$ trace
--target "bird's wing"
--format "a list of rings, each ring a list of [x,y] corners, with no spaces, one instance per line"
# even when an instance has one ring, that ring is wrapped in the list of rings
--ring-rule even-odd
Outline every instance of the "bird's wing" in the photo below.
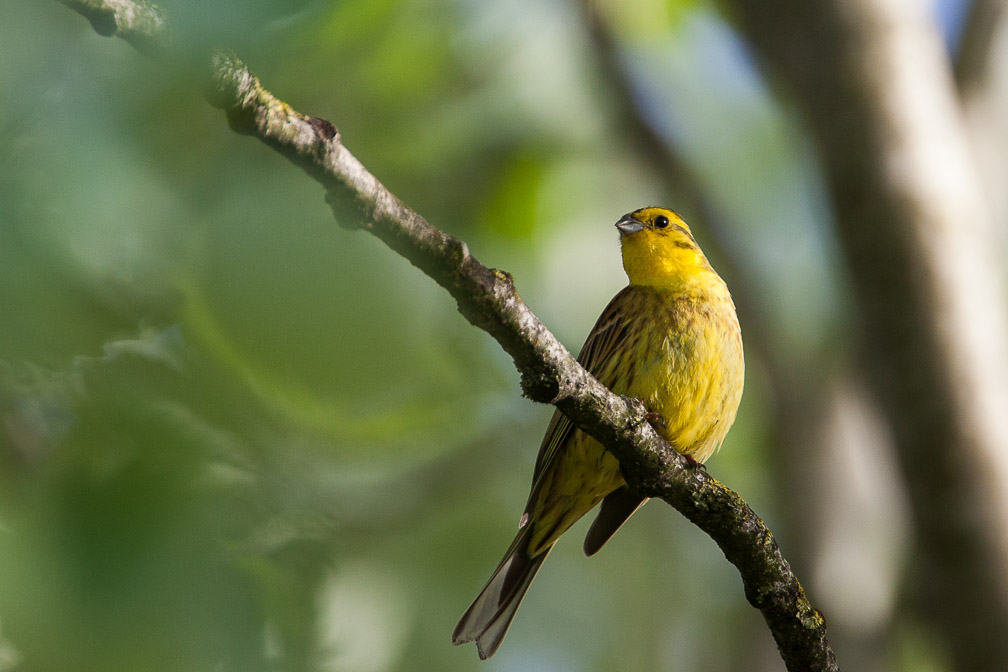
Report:
[[[635,296],[635,288],[628,286],[616,295],[603,311],[587,338],[577,359],[581,365],[607,387],[612,385],[617,369],[612,366],[615,356],[622,351],[632,330],[630,319],[632,311],[626,311],[626,305]],[[538,483],[559,450],[567,441],[576,427],[561,411],[557,410],[549,423],[537,458],[533,478],[533,486],[529,501],[531,505]]]

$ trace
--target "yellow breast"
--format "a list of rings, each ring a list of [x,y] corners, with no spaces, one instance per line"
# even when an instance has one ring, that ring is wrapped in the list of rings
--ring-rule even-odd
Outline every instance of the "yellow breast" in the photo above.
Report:
[[[719,448],[734,420],[743,389],[744,367],[740,329],[730,297],[726,291],[703,296],[649,297],[655,312],[665,314],[653,320],[663,325],[655,328],[656,333],[650,346],[642,346],[637,354],[636,372],[623,394],[641,399],[649,410],[661,414],[665,425],[655,428],[674,448],[700,462],[704,462]]]

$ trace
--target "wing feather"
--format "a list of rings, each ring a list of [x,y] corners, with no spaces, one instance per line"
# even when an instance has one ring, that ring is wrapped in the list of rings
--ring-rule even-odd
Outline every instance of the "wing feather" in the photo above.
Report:
[[[638,289],[628,286],[618,293],[605,308],[584,343],[577,359],[580,364],[603,384],[611,388],[617,371],[611,364],[623,350],[632,331],[631,317],[634,313],[626,309],[628,303],[632,302]],[[531,505],[537,495],[539,482],[560,449],[568,440],[575,429],[574,424],[558,409],[552,416],[539,451],[533,475],[533,486],[526,509]]]

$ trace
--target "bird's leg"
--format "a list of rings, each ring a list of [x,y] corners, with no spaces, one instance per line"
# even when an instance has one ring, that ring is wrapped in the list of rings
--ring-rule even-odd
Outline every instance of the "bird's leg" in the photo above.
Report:
[[[692,455],[684,453],[680,453],[687,461],[693,469],[698,469],[706,472],[706,466],[702,463],[696,460]]]
[[[645,413],[645,420],[656,430],[666,430],[667,426],[664,417],[658,412],[649,411]],[[681,453],[693,468],[706,471],[705,465],[697,461],[691,454]]]
[[[645,420],[657,430],[660,429],[664,430],[667,428],[665,420],[661,413],[649,411],[645,415]]]
[[[645,413],[645,420],[657,430],[666,430],[667,426],[664,418],[660,413],[649,411]],[[706,471],[705,465],[697,461],[692,455],[685,453],[681,453],[686,459],[692,468]]]

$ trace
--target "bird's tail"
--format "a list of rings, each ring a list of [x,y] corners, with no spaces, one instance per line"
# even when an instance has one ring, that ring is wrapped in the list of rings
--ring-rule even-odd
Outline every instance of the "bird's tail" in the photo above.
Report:
[[[520,531],[497,568],[478,596],[462,616],[452,635],[453,644],[457,645],[476,640],[480,659],[486,659],[493,655],[500,645],[531,582],[551,549],[552,544],[534,557],[529,556],[528,549],[531,530],[535,525],[528,525]]]

